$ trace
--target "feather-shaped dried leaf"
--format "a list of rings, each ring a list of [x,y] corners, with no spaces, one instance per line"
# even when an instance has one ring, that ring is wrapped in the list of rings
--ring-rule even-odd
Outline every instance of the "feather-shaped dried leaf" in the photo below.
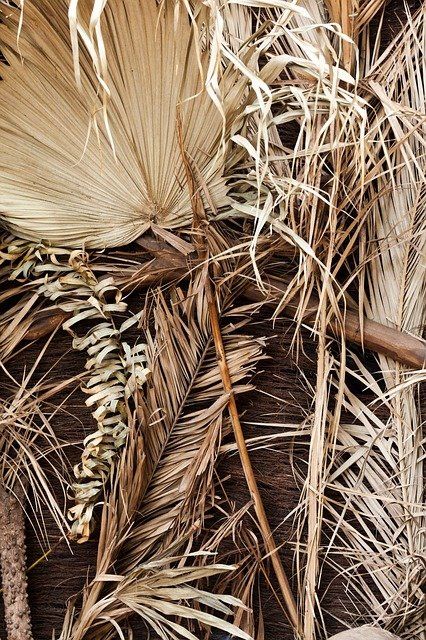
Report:
[[[151,372],[145,393],[139,397],[137,409],[138,426],[130,437],[112,493],[104,507],[96,576],[85,592],[81,611],[71,625],[72,614],[70,610],[61,638],[79,640],[94,629],[106,634],[112,626],[104,620],[114,620],[117,625],[132,612],[138,613],[163,638],[173,637],[172,630],[184,637],[192,637],[187,629],[173,621],[179,616],[229,631],[237,637],[249,637],[219,618],[188,605],[194,601],[225,613],[225,604],[239,606],[239,601],[206,593],[188,585],[192,581],[232,569],[208,564],[203,568],[191,566],[191,556],[185,557],[192,539],[201,528],[210,497],[214,495],[213,472],[218,455],[227,396],[223,391],[211,333],[206,299],[201,277],[193,281],[187,293],[175,289],[171,305],[161,292],[157,292],[152,318],[145,328],[147,343],[146,356]],[[242,383],[262,356],[262,342],[236,334],[233,324],[225,328],[225,344],[236,393],[251,387]],[[123,577],[121,581],[107,579],[114,569]],[[137,441],[144,456],[140,464],[135,454]]]

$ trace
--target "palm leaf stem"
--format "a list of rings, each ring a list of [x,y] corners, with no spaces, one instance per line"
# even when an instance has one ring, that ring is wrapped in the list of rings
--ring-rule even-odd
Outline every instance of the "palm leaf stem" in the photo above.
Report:
[[[269,524],[248,451],[236,401],[221,330],[216,295],[216,288],[210,273],[211,265],[208,244],[208,225],[207,218],[200,192],[197,188],[188,156],[184,147],[181,127],[178,121],[178,134],[181,145],[181,150],[194,218],[195,238],[198,256],[205,271],[205,291],[213,339],[220,373],[224,390],[228,396],[228,410],[246,482],[250,493],[264,543],[270,555],[271,561],[284,601],[288,618],[298,636],[301,628],[297,608],[290,584],[279,556],[278,548],[274,540],[271,528]]]
[[[254,473],[240,420],[236,401],[230,376],[220,325],[219,316],[214,288],[210,275],[207,272],[206,285],[206,293],[214,341],[224,390],[229,395],[228,408],[236,442],[244,473],[259,523],[263,539],[270,556],[273,567],[287,608],[288,618],[297,633],[300,628],[297,609],[293,594],[278,553],[278,549],[274,540]]]

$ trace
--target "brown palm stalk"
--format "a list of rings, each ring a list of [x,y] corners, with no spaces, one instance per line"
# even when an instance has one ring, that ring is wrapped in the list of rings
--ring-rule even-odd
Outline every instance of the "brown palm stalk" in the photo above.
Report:
[[[206,286],[206,291],[212,328],[213,337],[224,389],[229,395],[228,408],[240,457],[248,487],[252,498],[255,512],[258,519],[265,545],[271,558],[272,563],[287,610],[289,619],[296,633],[298,633],[300,628],[296,605],[289,582],[278,554],[278,548],[275,542],[266,514],[252,466],[240,420],[233,387],[231,380],[220,324],[215,293],[209,273],[207,273]]]

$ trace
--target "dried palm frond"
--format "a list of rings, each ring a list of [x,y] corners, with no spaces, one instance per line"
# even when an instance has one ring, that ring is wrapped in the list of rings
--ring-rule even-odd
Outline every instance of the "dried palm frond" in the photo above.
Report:
[[[404,638],[424,638],[424,556],[426,548],[424,504],[424,419],[421,415],[419,400],[420,384],[425,382],[425,369],[411,372],[392,359],[381,355],[378,360],[382,374],[373,376],[356,358],[356,369],[352,375],[375,395],[376,401],[373,405],[367,404],[346,387],[344,407],[356,420],[355,425],[340,425],[337,437],[339,453],[328,481],[329,488],[340,496],[327,505],[328,519],[331,529],[330,553],[334,556],[333,564],[347,576],[349,587],[365,619],[372,619]],[[379,60],[373,61],[364,84],[373,108],[366,139],[369,165],[364,193],[353,192],[368,223],[368,243],[365,249],[366,310],[368,314],[391,326],[399,328],[421,337],[426,321],[426,273],[425,269],[426,241],[425,203],[426,191],[426,125],[425,64],[422,56],[426,43],[426,3],[414,17],[407,16],[406,25]],[[345,555],[350,565],[342,569],[335,553]]]
[[[2,186],[0,197],[1,221],[18,236],[32,240],[44,240],[62,246],[115,246],[127,244],[154,223],[163,227],[178,227],[191,219],[190,199],[184,184],[184,170],[176,135],[176,119],[178,110],[182,121],[185,146],[207,187],[215,208],[228,203],[223,175],[230,136],[241,126],[237,117],[242,110],[246,82],[232,68],[223,73],[219,86],[224,101],[220,112],[203,86],[209,63],[209,44],[205,42],[206,11],[198,11],[192,22],[183,8],[176,12],[174,2],[158,3],[154,0],[128,3],[118,0],[106,4],[103,15],[102,35],[108,62],[108,108],[104,119],[97,114],[103,110],[102,92],[97,91],[97,80],[90,56],[84,48],[79,54],[81,92],[74,79],[72,53],[65,0],[49,1],[39,0],[25,4],[25,15],[18,39],[19,9],[1,9],[0,48],[7,62],[0,66],[0,147]],[[79,11],[83,22],[90,17],[90,2],[79,2]]]
[[[274,110],[268,121],[270,149],[266,159],[261,189],[264,217],[253,209],[259,228],[263,220],[271,221],[274,228],[300,250],[300,266],[286,292],[283,305],[298,295],[300,301],[295,316],[301,324],[314,287],[320,292],[314,325],[318,335],[318,361],[308,469],[297,526],[302,541],[306,531],[306,543],[297,548],[298,557],[299,603],[305,638],[311,640],[315,635],[323,505],[324,477],[327,473],[326,449],[333,443],[339,419],[341,391],[331,421],[328,403],[334,378],[333,358],[328,347],[327,326],[331,318],[337,317],[337,325],[343,322],[339,303],[340,291],[336,281],[336,255],[345,259],[352,249],[347,246],[347,229],[352,211],[343,205],[342,173],[348,163],[356,163],[358,175],[364,174],[362,143],[367,114],[364,101],[359,97],[356,66],[342,63],[342,51],[352,53],[354,48],[343,28],[331,24],[323,4],[307,0],[298,4],[303,13],[295,13],[288,24],[282,26],[281,37],[274,42],[277,58],[286,62],[286,80],[276,84],[272,97]],[[290,149],[283,146],[281,133],[287,125],[294,127],[294,142]],[[279,10],[269,10],[274,24],[279,23]],[[247,211],[247,198],[242,208]]]
[[[329,14],[330,20],[338,24],[344,33],[349,37],[352,42],[343,40],[341,54],[342,65],[349,71],[353,70],[357,51],[353,44],[357,44],[361,42],[362,31],[367,31],[371,21],[376,15],[386,4],[388,0],[324,0]],[[369,45],[367,42],[362,42],[363,46],[358,48],[362,56],[366,54],[364,47]]]
[[[10,377],[16,392],[1,401],[0,457],[0,476],[2,486],[12,493],[19,485],[26,495],[28,483],[35,496],[33,510],[35,514],[41,507],[47,508],[62,534],[66,535],[68,528],[62,509],[58,504],[51,489],[51,484],[46,475],[46,471],[43,467],[43,461],[49,461],[51,455],[57,456],[56,462],[50,461],[49,471],[53,472],[62,485],[66,485],[66,474],[61,445],[58,441],[50,423],[46,404],[61,391],[72,384],[76,385],[78,380],[73,378],[58,382],[47,383],[43,380],[39,383],[32,385],[31,380],[44,352],[44,348],[30,372],[26,373],[21,384]],[[42,520],[35,520],[41,528],[43,534]]]
[[[125,404],[137,388],[141,388],[146,381],[149,371],[145,366],[145,344],[141,343],[132,347],[123,339],[123,335],[130,326],[138,321],[138,316],[132,316],[117,328],[112,318],[112,314],[125,311],[128,307],[121,299],[121,293],[116,287],[112,278],[105,278],[99,281],[89,267],[87,255],[75,251],[70,254],[68,263],[71,271],[65,266],[65,274],[41,287],[39,292],[57,303],[61,310],[74,313],[72,317],[63,324],[63,328],[71,332],[74,337],[72,346],[79,351],[86,350],[89,356],[85,366],[90,375],[83,388],[88,397],[85,405],[96,408],[93,414],[99,428],[85,439],[81,464],[74,469],[77,482],[73,486],[77,504],[70,510],[70,518],[74,521],[73,534],[80,537],[82,542],[87,539],[91,531],[93,508],[108,476],[116,454],[122,447],[127,436],[127,410]],[[76,323],[88,320],[102,320],[80,337],[75,332]]]
[[[285,293],[283,305],[298,295],[300,302],[295,316],[301,324],[314,286],[319,290],[319,302],[314,326],[318,333],[318,364],[309,470],[303,495],[299,531],[303,533],[307,525],[307,554],[303,553],[304,570],[299,566],[299,601],[306,639],[314,637],[317,602],[318,560],[321,538],[324,478],[327,472],[326,451],[328,442],[333,442],[339,418],[341,391],[331,425],[327,405],[334,374],[332,370],[333,359],[328,349],[327,324],[334,315],[342,323],[338,302],[340,292],[336,284],[336,256],[342,253],[341,262],[349,254],[347,226],[351,210],[343,205],[344,195],[340,176],[348,163],[357,164],[357,176],[364,173],[362,147],[363,133],[366,121],[365,103],[358,95],[356,67],[352,76],[341,64],[341,51],[354,49],[345,33],[328,23],[328,16],[319,2],[298,2],[298,10],[284,20],[280,9],[269,10],[273,32],[281,34],[273,42],[274,55],[265,67],[283,64],[287,79],[272,85],[271,113],[264,117],[260,105],[258,118],[254,125],[268,144],[254,146],[240,135],[236,141],[247,149],[255,166],[252,175],[242,177],[236,187],[234,207],[255,219],[256,227],[252,249],[254,255],[256,240],[264,224],[270,223],[276,231],[300,250],[300,266]],[[295,140],[291,148],[286,148],[282,141],[286,125],[293,127]],[[258,187],[258,199],[250,202],[256,183]],[[353,243],[358,230],[354,225]]]
[[[220,324],[220,313],[217,298],[218,293],[217,288],[212,278],[212,272],[209,262],[211,258],[210,249],[212,242],[216,245],[221,239],[220,234],[212,234],[208,227],[209,223],[207,214],[200,195],[196,191],[196,183],[190,160],[187,155],[180,135],[183,157],[186,169],[188,188],[190,192],[193,209],[194,220],[193,225],[194,239],[199,259],[205,262],[202,274],[208,312],[216,355],[224,392],[228,395],[227,407],[245,478],[265,545],[271,556],[271,560],[287,610],[288,616],[297,634],[300,627],[296,605],[289,581],[282,565],[272,531],[268,521],[261,496],[248,451],[237,405],[222,330]]]
[[[357,175],[364,175],[362,141],[367,116],[364,102],[358,95],[356,67],[352,76],[341,64],[341,50],[350,45],[348,38],[340,29],[328,23],[328,17],[320,3],[306,1],[298,3],[299,10],[284,24],[279,9],[270,11],[273,28],[281,31],[273,46],[277,55],[268,64],[272,66],[282,62],[287,79],[273,85],[271,113],[266,122],[259,117],[258,129],[267,127],[268,148],[251,147],[249,152],[257,166],[253,176],[243,177],[238,188],[245,197],[236,192],[234,206],[255,218],[256,230],[253,246],[263,225],[267,222],[300,250],[300,266],[285,294],[283,305],[298,295],[300,301],[295,318],[301,323],[315,285],[319,291],[319,302],[315,319],[318,341],[317,385],[314,397],[315,406],[311,442],[309,471],[302,497],[298,528],[302,535],[307,527],[307,540],[299,566],[299,601],[305,637],[314,638],[321,539],[324,477],[327,473],[326,449],[333,442],[339,419],[341,391],[331,423],[327,407],[334,376],[333,359],[328,348],[327,324],[334,315],[342,323],[338,302],[340,294],[336,281],[336,257],[341,253],[342,262],[350,252],[347,228],[352,213],[349,207],[342,206],[345,193],[342,189],[341,176],[348,163],[357,164]],[[282,133],[286,127],[293,126],[295,140],[291,148],[285,148]],[[243,186],[256,180],[259,185],[258,201],[249,201],[252,190],[245,194]],[[237,140],[247,148],[247,144],[241,137]]]
[[[367,123],[369,94],[358,84],[357,49],[344,34],[352,36],[366,27],[367,19],[357,25],[348,3],[327,3],[338,11],[341,29],[328,25],[328,16],[320,3],[306,1],[298,4],[306,13],[294,13],[289,23],[281,27],[279,10],[270,11],[275,29],[279,24],[283,34],[273,43],[277,53],[286,60],[289,82],[280,84],[273,93],[274,115],[268,121],[269,153],[260,153],[259,148],[251,147],[240,136],[237,141],[246,147],[257,165],[253,177],[259,181],[259,199],[253,207],[249,200],[252,190],[245,193],[242,185],[250,181],[247,176],[242,178],[234,207],[256,218],[257,230],[268,221],[305,254],[299,270],[287,291],[287,300],[295,296],[295,291],[301,290],[299,311],[297,317],[301,320],[314,284],[320,292],[316,326],[318,333],[318,365],[308,475],[302,499],[298,527],[302,540],[306,526],[307,540],[300,547],[300,584],[301,603],[305,637],[312,638],[315,634],[320,568],[321,531],[326,487],[338,432],[343,399],[346,362],[344,341],[341,359],[337,361],[328,347],[327,324],[334,315],[342,322],[338,302],[344,296],[336,281],[365,231],[365,220],[368,214],[364,207],[354,209],[375,175],[381,159],[377,148],[368,149],[364,140]],[[285,149],[277,128],[291,122],[297,126],[295,148]],[[357,275],[357,271],[344,275],[345,289]],[[364,304],[361,286],[359,303]],[[269,65],[279,64],[272,57]],[[259,212],[259,202],[264,211]]]
[[[32,317],[40,308],[40,298],[33,283],[13,280],[15,268],[15,260],[21,260],[27,249],[22,246],[23,242],[8,234],[1,237],[0,246],[0,282],[1,286],[0,303],[2,307],[0,318],[0,360],[5,364],[15,351],[32,324]],[[38,284],[42,284],[41,278]],[[52,331],[55,327],[53,322]]]
[[[359,277],[360,330],[363,334],[363,307],[374,317],[420,335],[424,322],[424,282],[420,257],[424,249],[424,169],[423,164],[424,92],[418,43],[425,39],[411,24],[398,43],[391,62],[358,65],[357,38],[367,41],[368,23],[384,3],[380,0],[336,2],[215,2],[140,2],[76,0],[70,3],[71,37],[66,16],[67,0],[36,0],[27,4],[24,22],[16,7],[1,10],[0,45],[9,64],[1,64],[0,155],[5,188],[0,195],[1,222],[19,236],[65,246],[114,246],[127,244],[151,226],[170,228],[189,225],[195,196],[188,189],[182,146],[196,174],[197,195],[218,218],[240,215],[253,219],[254,230],[250,253],[255,268],[259,236],[270,226],[300,251],[299,265],[285,292],[282,304],[297,300],[295,318],[301,326],[315,287],[319,297],[313,324],[318,340],[318,361],[308,469],[297,520],[300,611],[306,640],[317,635],[324,522],[332,527],[331,550],[336,543],[354,565],[352,591],[373,606],[373,619],[407,636],[420,633],[419,557],[423,543],[418,481],[423,453],[412,380],[391,359],[381,359],[388,391],[385,395],[361,364],[356,375],[369,383],[389,412],[389,420],[380,419],[351,393],[346,382],[346,353],[343,332],[347,287]],[[117,446],[122,447],[133,418],[140,424],[141,475],[128,500],[133,507],[117,506],[129,481],[118,475],[104,513],[96,579],[88,585],[80,615],[69,610],[62,634],[64,639],[115,633],[132,610],[142,614],[160,635],[190,633],[164,617],[179,596],[202,604],[206,597],[196,587],[174,590],[163,564],[171,563],[172,580],[183,581],[194,571],[184,544],[189,545],[203,515],[227,399],[218,380],[212,392],[204,386],[200,397],[212,403],[198,408],[182,423],[169,418],[190,400],[186,392],[173,403],[169,397],[189,381],[207,336],[196,323],[182,320],[193,297],[190,319],[203,310],[200,296],[185,298],[178,293],[172,310],[159,299],[157,306],[168,320],[157,331],[171,331],[187,355],[156,374],[161,388],[150,388],[143,399],[134,383],[126,396],[128,367],[119,332],[111,321],[74,343],[93,350],[90,369],[99,387],[100,415],[118,424],[118,433],[100,428],[88,449],[97,456],[95,486],[88,484],[89,510],[97,498]],[[87,303],[95,317],[121,302],[114,283],[115,301],[97,300],[98,284],[92,273],[68,274],[61,281],[42,283],[39,292],[67,298],[64,309],[85,313]],[[119,372],[119,386],[106,415],[103,377],[112,369]],[[39,303],[27,290],[16,311],[27,327],[27,313]],[[331,352],[327,333],[331,324],[342,335],[340,359]],[[156,360],[150,340],[152,370],[171,354],[166,340]],[[356,257],[369,262],[368,268],[344,273],[358,247]],[[374,589],[356,572],[360,561],[371,571]],[[8,354],[19,339],[9,327],[3,347]],[[177,459],[171,443],[178,449],[181,442],[189,448],[189,458]],[[342,409],[354,414],[356,425],[341,424]],[[195,345],[181,340],[180,329],[196,334]],[[331,489],[343,495],[343,506],[327,499]],[[396,286],[387,287],[386,269],[393,271]],[[91,475],[93,459],[90,452],[83,471]],[[375,520],[382,522],[383,537],[375,536]],[[144,367],[143,350],[130,353]],[[349,513],[358,520],[362,533],[345,516]],[[349,464],[339,456],[356,450]],[[158,591],[155,598],[147,597],[146,586]],[[136,396],[136,419],[128,408]],[[170,389],[169,371],[179,374]],[[370,487],[381,497],[376,508]],[[370,74],[359,82],[360,67]],[[395,442],[388,434],[389,424],[397,435]],[[403,233],[402,241],[395,239],[395,229]],[[224,600],[215,604],[225,614]],[[185,605],[181,616],[193,615]],[[195,471],[186,467],[195,459]],[[134,513],[141,500],[141,515]]]
[[[20,241],[10,246],[6,256],[14,263],[10,279],[16,279],[23,275],[27,278],[33,276],[37,285],[35,295],[48,298],[63,312],[72,316],[63,323],[63,328],[72,334],[74,349],[87,351],[89,357],[85,366],[88,376],[83,385],[83,390],[89,395],[85,405],[94,409],[93,415],[97,424],[97,430],[86,438],[81,463],[73,469],[77,481],[73,486],[76,503],[69,511],[69,516],[73,523],[72,534],[83,541],[87,540],[93,525],[93,509],[101,493],[117,454],[124,444],[128,432],[126,403],[136,388],[143,385],[149,373],[145,366],[145,345],[141,343],[132,347],[123,339],[125,331],[138,322],[138,315],[132,315],[117,327],[113,315],[127,311],[127,304],[122,301],[122,294],[111,277],[98,280],[90,267],[89,256],[83,252],[49,248]],[[80,338],[76,332],[76,324],[99,321]]]
[[[206,541],[202,544],[206,551],[215,551],[225,547],[224,541],[232,537],[232,543],[222,555],[222,561],[235,563],[236,567],[234,571],[222,574],[214,582],[214,593],[230,593],[241,601],[245,605],[237,611],[234,620],[235,624],[252,638],[259,640],[264,640],[264,636],[261,591],[261,573],[268,574],[262,545],[258,538],[258,524],[254,526],[248,517],[251,507],[250,502],[238,509],[231,491],[227,496],[226,485],[220,481],[220,489],[223,499],[215,505],[219,521],[217,527],[213,523],[206,534]],[[229,445],[237,450],[237,445]],[[278,601],[282,594],[277,594]],[[202,556],[199,562],[204,562]],[[285,616],[289,613],[284,610]]]
[[[224,614],[230,614],[229,605],[239,605],[237,600],[224,596],[213,596],[188,585],[192,582],[231,568],[213,565],[202,568],[190,565],[192,540],[201,529],[206,509],[214,495],[213,471],[221,438],[223,415],[228,398],[223,390],[212,339],[207,305],[201,279],[196,278],[186,294],[176,289],[170,305],[161,293],[157,292],[153,312],[154,326],[146,328],[147,364],[151,371],[146,393],[137,395],[134,430],[128,442],[112,492],[104,506],[96,575],[84,591],[82,608],[77,617],[70,607],[61,638],[77,640],[86,636],[109,637],[112,623],[115,628],[133,612],[139,613],[162,637],[195,637],[169,617],[177,615],[226,630],[238,637],[249,637],[228,623],[187,604],[179,605],[176,601],[192,601],[215,608]],[[262,353],[262,344],[235,333],[238,326],[230,324],[224,329],[226,352],[236,393],[249,389],[242,381],[252,370]]]

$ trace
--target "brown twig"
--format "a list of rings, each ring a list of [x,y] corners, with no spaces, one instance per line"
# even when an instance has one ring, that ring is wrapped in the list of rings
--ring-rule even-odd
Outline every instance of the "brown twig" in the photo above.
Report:
[[[273,536],[266,514],[252,466],[240,420],[227,362],[220,326],[219,315],[213,285],[209,274],[207,273],[205,288],[212,328],[212,332],[224,389],[229,396],[228,407],[235,438],[245,476],[261,531],[264,542],[269,554],[286,606],[289,619],[296,631],[300,628],[298,617],[297,607],[285,572],[278,554],[278,549]]]
[[[413,368],[422,368],[426,366],[426,343],[416,337],[366,318],[363,319],[363,331],[362,331],[358,312],[348,308],[344,315],[344,334],[347,341],[390,357],[394,360]],[[271,276],[265,276],[265,283],[269,283],[269,289],[266,295],[254,285],[250,284],[244,291],[244,295],[253,302],[263,302],[268,305],[275,308],[278,300],[286,290],[288,283],[283,279]],[[303,321],[308,325],[312,325],[318,308],[318,301],[313,295],[303,317]],[[282,309],[283,313],[292,318],[298,306],[298,298],[296,298]],[[339,327],[337,321],[331,321],[330,328],[332,333],[339,333]]]

